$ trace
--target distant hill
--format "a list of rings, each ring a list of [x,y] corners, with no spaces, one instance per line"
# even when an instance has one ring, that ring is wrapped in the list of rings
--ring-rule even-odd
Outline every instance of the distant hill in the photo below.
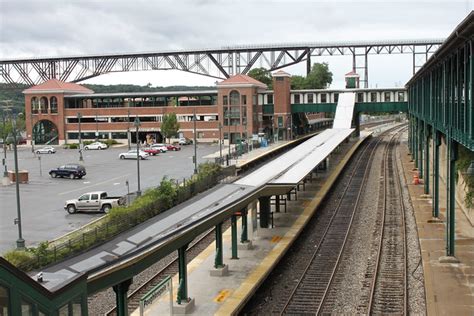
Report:
[[[180,86],[158,87],[152,87],[151,84],[144,86],[128,84],[109,85],[87,84],[82,85],[98,93],[109,93],[132,92],[146,92],[169,91],[192,90],[204,90],[215,89],[215,86]],[[1,109],[7,104],[11,104],[15,113],[24,112],[24,96],[21,92],[29,87],[27,84],[18,84],[18,87],[13,88],[9,85],[4,83],[0,83],[0,114],[2,113]]]

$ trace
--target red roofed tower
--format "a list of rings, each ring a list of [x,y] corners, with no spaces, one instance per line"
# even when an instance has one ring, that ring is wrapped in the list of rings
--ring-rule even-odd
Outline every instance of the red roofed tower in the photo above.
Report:
[[[31,142],[32,138],[39,144],[60,144],[65,142],[65,137],[64,96],[68,94],[75,94],[79,93],[84,94],[93,93],[93,91],[82,86],[74,83],[63,82],[56,79],[51,79],[43,83],[22,91],[25,95],[25,102],[26,126],[28,142]],[[34,125],[34,132],[31,130]]]
[[[236,143],[238,139],[246,139],[250,138],[252,134],[256,134],[262,130],[263,114],[262,105],[258,103],[258,92],[268,88],[265,84],[253,78],[246,75],[238,74],[227,79],[217,84],[218,92],[218,105],[219,121],[223,127],[222,132],[225,139],[229,139],[229,134],[231,143]]]

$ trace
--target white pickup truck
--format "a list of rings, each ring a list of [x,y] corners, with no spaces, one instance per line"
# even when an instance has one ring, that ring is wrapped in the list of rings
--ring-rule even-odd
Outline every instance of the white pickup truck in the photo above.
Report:
[[[77,199],[67,200],[65,203],[64,208],[68,213],[72,214],[78,211],[101,211],[105,213],[108,213],[112,207],[116,206],[123,205],[125,201],[123,197],[109,197],[106,192],[102,191],[95,192],[86,193],[82,195]]]

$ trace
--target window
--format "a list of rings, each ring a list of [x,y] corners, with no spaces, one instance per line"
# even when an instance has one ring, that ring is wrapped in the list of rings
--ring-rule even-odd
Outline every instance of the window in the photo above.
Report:
[[[204,138],[204,132],[197,132],[197,138]]]
[[[337,103],[338,101],[339,94],[338,93],[334,93],[334,102]]]
[[[227,96],[223,96],[223,105],[228,105],[228,97]]]
[[[404,92],[399,91],[398,94],[398,101],[400,102],[404,102],[405,100],[405,96]]]
[[[240,93],[238,91],[234,90],[230,92],[230,105],[240,105]]]
[[[57,105],[57,98],[54,96],[53,95],[50,99],[50,109],[51,113],[57,113],[58,110]]]
[[[273,96],[272,94],[268,94],[267,97],[267,103],[269,104],[273,104]]]
[[[246,95],[242,95],[241,99],[242,98],[241,104],[243,105],[246,105],[247,104],[247,100]]]
[[[2,286],[0,286],[0,315],[9,315],[9,294],[8,289]]]
[[[385,102],[389,102],[391,101],[390,98],[391,100],[390,96],[390,92],[384,92],[384,100]]]
[[[28,302],[23,299],[21,301],[21,315],[24,316],[33,316],[34,312],[34,307],[32,303]]]
[[[90,195],[89,194],[85,194],[83,195],[77,200],[82,201],[89,200]]]
[[[39,113],[38,112],[39,106],[39,102],[37,97],[33,97],[31,100],[31,110],[33,114]]]
[[[358,93],[357,96],[357,102],[362,103],[360,102],[364,102],[364,94],[362,93]]]
[[[296,104],[300,103],[300,95],[299,94],[295,94],[294,97],[294,103]]]
[[[326,93],[322,93],[321,96],[321,103],[327,103],[327,95]]]
[[[311,93],[307,95],[307,102],[309,103],[313,103],[313,99],[314,95]]]
[[[370,95],[370,102],[377,102],[377,93],[375,92],[371,92]]]
[[[282,77],[276,77],[276,81],[282,81],[285,79]]]
[[[91,200],[98,200],[98,194],[92,194],[91,196]]]
[[[40,112],[43,113],[47,113],[48,103],[48,99],[45,97],[41,97],[40,100]]]

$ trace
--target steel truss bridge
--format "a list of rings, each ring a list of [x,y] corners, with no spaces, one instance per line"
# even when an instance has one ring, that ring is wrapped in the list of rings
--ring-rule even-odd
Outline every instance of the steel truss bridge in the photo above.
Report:
[[[154,70],[179,70],[216,78],[224,79],[236,74],[246,74],[253,67],[263,67],[271,71],[277,70],[302,62],[306,62],[307,73],[311,68],[311,57],[328,56],[352,56],[352,70],[358,72],[361,76],[361,86],[368,88],[368,56],[382,54],[412,54],[413,58],[412,69],[414,73],[420,68],[442,43],[444,39],[432,39],[430,40],[400,40],[364,42],[314,43],[234,46],[213,49],[152,52],[75,56],[0,60],[0,72],[2,81],[13,86],[19,83],[30,85],[35,85],[50,79],[55,78],[64,81],[78,82],[104,74],[115,72]]]

